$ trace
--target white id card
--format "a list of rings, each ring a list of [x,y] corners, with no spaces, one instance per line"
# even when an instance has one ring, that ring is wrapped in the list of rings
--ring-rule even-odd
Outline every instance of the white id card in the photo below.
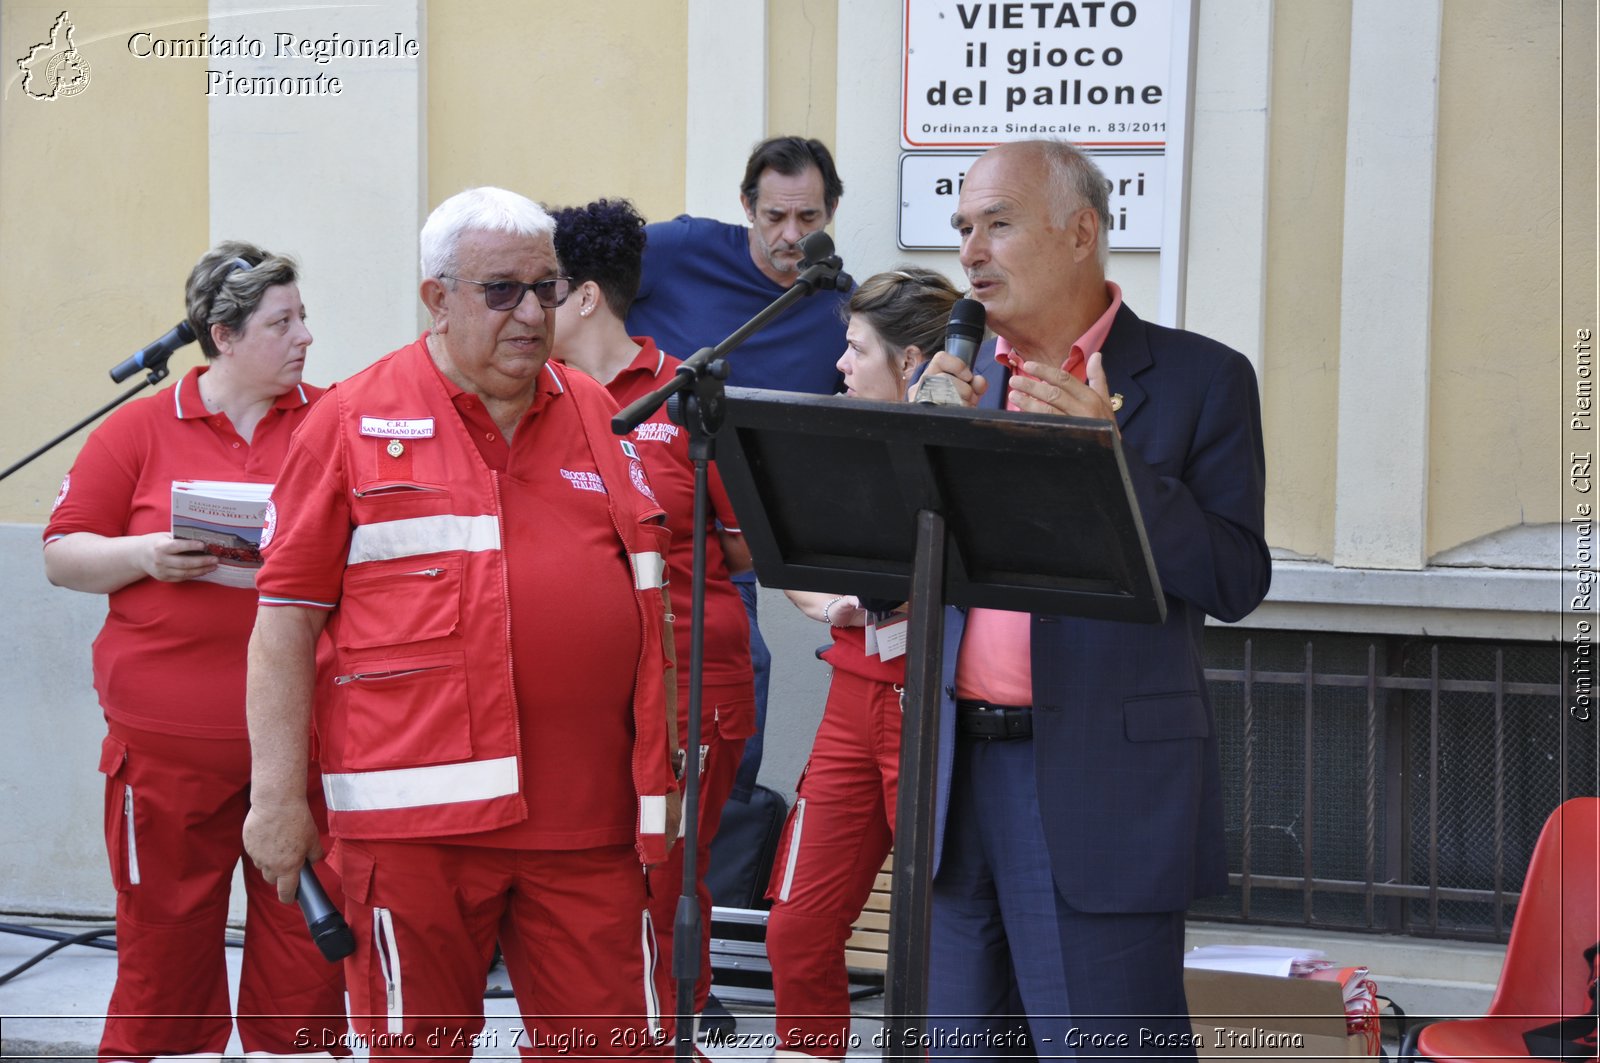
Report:
[[[902,616],[882,624],[869,624],[866,630],[866,652],[870,655],[875,655],[886,662],[906,654],[908,630],[908,619]]]

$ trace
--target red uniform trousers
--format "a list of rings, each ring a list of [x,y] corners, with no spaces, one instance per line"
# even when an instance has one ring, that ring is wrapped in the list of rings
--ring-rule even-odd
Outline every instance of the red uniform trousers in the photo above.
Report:
[[[702,1012],[711,989],[710,947],[712,898],[706,880],[710,849],[743,756],[746,738],[728,739],[720,735],[713,711],[726,700],[721,694],[731,694],[747,703],[742,716],[750,719],[753,696],[748,683],[717,689],[708,687],[702,690],[702,745],[707,748],[700,780],[697,844],[697,894],[701,923],[701,957],[694,999],[694,1014]],[[650,905],[661,956],[658,984],[664,1010],[671,1014],[675,1010],[676,984],[672,969],[675,912],[683,888],[683,844],[676,844],[665,863],[651,867],[649,875]],[[680,689],[680,733],[686,732],[687,691]]]
[[[473,1043],[483,1029],[483,994],[497,939],[526,1026],[517,1046],[524,1057],[617,1058],[672,1055],[670,1016],[660,1021],[654,978],[655,948],[648,915],[645,877],[632,844],[573,850],[537,850],[423,842],[338,839],[333,857],[346,884],[344,911],[357,943],[345,966],[354,1036],[373,1056],[467,1058],[480,1046],[486,1054],[505,1057],[512,1046]]]
[[[901,733],[900,689],[894,684],[834,668],[825,709],[773,869],[767,897],[775,902],[768,919],[766,945],[774,979],[777,1039],[781,1048],[827,1058],[842,1058],[848,1049],[850,1004],[844,950],[852,923],[859,917],[893,841]]]
[[[248,740],[192,738],[139,730],[110,721],[100,766],[106,777],[104,821],[108,855],[117,896],[117,976],[99,1049],[100,1060],[148,1060],[154,1057],[224,1052],[233,1026],[224,944],[233,872],[243,855],[242,826],[248,807],[250,760]],[[246,1053],[349,1055],[336,1038],[347,1028],[341,966],[327,962],[313,944],[298,906],[280,904],[274,887],[246,864],[246,922],[237,1014],[240,1039]],[[315,772],[307,787],[314,815],[325,824],[325,809]],[[318,872],[332,898],[339,898],[337,878],[321,863]]]

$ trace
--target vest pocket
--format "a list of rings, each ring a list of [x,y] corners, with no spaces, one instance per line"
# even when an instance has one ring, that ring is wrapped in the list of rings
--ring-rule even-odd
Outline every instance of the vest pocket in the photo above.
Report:
[[[392,562],[372,563],[348,571],[336,623],[336,642],[343,649],[360,649],[409,643],[448,637],[457,633],[460,624],[462,576],[460,557],[409,557]]]
[[[470,759],[472,752],[464,654],[458,652],[371,660],[348,664],[334,679],[335,697],[342,700],[343,711],[331,715],[324,732],[332,761],[352,771],[446,763]]]
[[[448,486],[401,479],[382,479],[363,482],[352,490],[352,508],[362,524],[372,519],[389,520],[403,517],[447,513],[451,510],[452,496]]]

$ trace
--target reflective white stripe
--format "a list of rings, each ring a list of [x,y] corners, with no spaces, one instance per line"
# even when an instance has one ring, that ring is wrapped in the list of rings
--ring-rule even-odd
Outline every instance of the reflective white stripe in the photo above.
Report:
[[[328,809],[341,812],[382,810],[462,803],[510,795],[518,791],[516,757],[506,757],[490,760],[377,771],[324,774],[323,780]]]
[[[258,596],[258,604],[272,607],[283,606],[295,606],[327,610],[331,610],[337,607],[337,603],[330,603],[307,599],[299,599],[263,596]]]
[[[642,913],[642,930],[641,953],[643,960],[644,1011],[651,1037],[660,1038],[661,1032],[660,1002],[655,987],[655,968],[658,961],[658,955],[650,911],[645,908]]]
[[[474,551],[499,550],[501,545],[498,520],[493,514],[475,516],[441,515],[413,518],[358,526],[353,531],[348,558],[349,565],[381,560],[448,551]]]
[[[796,803],[794,820],[790,838],[783,881],[781,886],[779,899],[786,902],[789,898],[797,862],[797,857],[801,839],[806,802],[804,798],[799,798]]]
[[[398,1034],[403,1032],[404,1011],[402,973],[397,943],[394,936],[392,913],[388,908],[373,908],[374,924],[373,939],[379,962],[386,983],[387,1033]]]
[[[667,821],[667,800],[665,796],[641,796],[639,800],[640,816],[640,833],[664,835]]]
[[[125,785],[124,809],[126,825],[128,877],[131,885],[139,885],[141,880],[137,851],[134,803],[134,788],[130,785]]]
[[[172,388],[172,392],[174,399],[174,411],[179,420],[183,418],[181,396],[183,378],[180,378],[176,385]]]
[[[634,572],[636,590],[658,589],[664,585],[665,560],[662,554],[653,552],[629,554]]]

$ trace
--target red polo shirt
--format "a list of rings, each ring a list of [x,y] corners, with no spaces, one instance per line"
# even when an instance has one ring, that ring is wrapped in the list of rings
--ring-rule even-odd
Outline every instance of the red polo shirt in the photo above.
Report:
[[[45,543],[77,531],[115,538],[171,531],[171,482],[185,479],[272,482],[278,474],[294,431],[323,390],[303,383],[280,397],[245,442],[225,415],[207,412],[197,385],[206,368],[190,369],[174,386],[121,406],[89,436],[64,482],[44,534]],[[199,738],[246,738],[244,712],[246,649],[256,614],[256,592],[202,581],[171,583],[142,578],[110,594],[107,619],[93,646],[94,680],[106,717],[139,729]]]
[[[731,581],[715,524],[737,533],[738,525],[720,475],[713,463],[708,477],[710,518],[707,531],[703,675],[705,732],[715,723],[718,733],[731,740],[754,735],[753,684],[747,616],[739,593]],[[676,621],[673,626],[678,665],[680,729],[687,726],[687,693],[689,681],[694,469],[688,453],[688,431],[670,420],[663,405],[630,436],[644,464],[659,503],[666,512],[672,538],[668,561],[668,579]],[[606,386],[619,406],[625,406],[662,385],[672,377],[681,360],[661,352],[650,337],[632,337],[640,346],[639,355]]]

